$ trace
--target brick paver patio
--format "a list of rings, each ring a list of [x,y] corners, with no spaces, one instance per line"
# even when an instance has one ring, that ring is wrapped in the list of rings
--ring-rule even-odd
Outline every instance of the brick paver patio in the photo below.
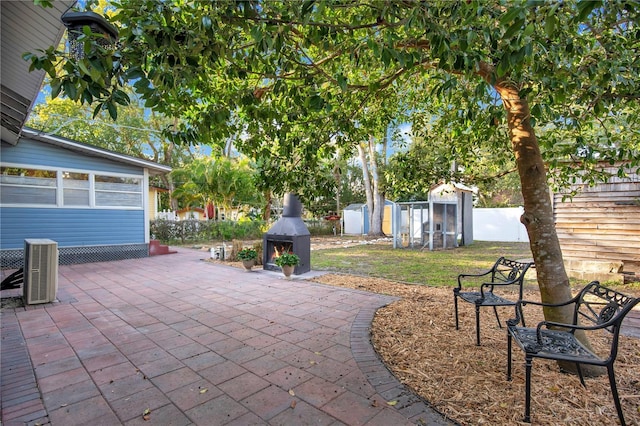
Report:
[[[391,297],[313,283],[300,278],[285,280],[278,274],[260,270],[251,272],[201,261],[207,253],[181,248],[177,254],[125,261],[59,266],[58,303],[3,310],[1,320],[1,404],[3,425],[140,425],[369,425],[450,424],[395,379],[377,357],[369,341],[369,327],[376,309],[396,299]]]

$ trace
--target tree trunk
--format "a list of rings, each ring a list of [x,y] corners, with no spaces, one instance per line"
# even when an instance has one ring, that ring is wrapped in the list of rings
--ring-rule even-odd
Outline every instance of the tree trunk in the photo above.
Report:
[[[342,191],[341,182],[342,176],[340,167],[341,159],[340,150],[338,152],[336,160],[336,164],[333,170],[333,174],[336,185],[336,215],[342,216],[341,211],[341,189]],[[341,234],[341,220],[334,221],[335,225],[334,230],[336,234]]]
[[[516,87],[496,87],[501,97],[507,113],[509,134],[519,173],[524,203],[524,212],[520,220],[526,227],[534,260],[542,303],[559,303],[569,300],[572,296],[569,280],[565,270],[562,254],[554,222],[552,199],[548,185],[545,166],[541,154],[538,142],[530,122],[530,113],[528,101],[520,98]],[[573,304],[560,308],[544,308],[544,318],[549,321],[568,323],[573,321]],[[589,375],[599,374],[602,370],[584,365],[583,372]],[[559,363],[562,370],[575,371],[575,364]],[[577,333],[577,337],[586,344],[589,344],[585,335]]]
[[[378,179],[374,176],[372,180],[372,171],[370,172],[371,159],[367,160],[367,154],[364,148],[364,143],[359,143],[357,147],[363,171],[363,179],[369,215],[368,214],[369,229],[367,235],[372,236],[379,235],[383,235],[382,230],[382,223],[380,211],[380,200],[377,192],[375,192],[375,183]]]
[[[374,205],[373,196],[370,177],[366,155],[363,145],[363,143],[358,143],[357,147],[362,168],[363,176],[363,183],[365,191],[366,198],[366,202],[368,209],[369,233],[371,230]]]
[[[271,205],[272,201],[271,196],[271,190],[266,190],[264,196],[265,194],[265,205],[263,213],[263,217],[262,217],[265,222],[267,222],[270,220],[271,210]]]
[[[370,136],[368,145],[369,151],[369,158],[371,175],[373,183],[374,215],[374,223],[370,230],[370,235],[384,235],[382,228],[384,217],[384,208],[385,200],[384,195],[381,194],[377,161],[377,156],[375,150],[375,143],[374,138]]]

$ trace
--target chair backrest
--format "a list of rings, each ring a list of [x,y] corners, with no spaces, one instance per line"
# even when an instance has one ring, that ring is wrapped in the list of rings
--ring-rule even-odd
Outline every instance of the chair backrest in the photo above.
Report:
[[[613,332],[615,327],[619,327],[626,314],[632,309],[634,305],[640,302],[640,298],[633,298],[604,286],[600,285],[599,281],[593,281],[583,288],[578,295],[575,306],[574,321],[575,325],[579,319],[585,319],[595,325],[599,325],[610,324],[605,327],[608,331]]]
[[[611,348],[609,359],[614,360],[617,354],[617,346],[620,328],[626,314],[630,312],[633,307],[640,302],[640,298],[634,298],[619,292],[603,286],[597,281],[593,281],[584,287],[576,297],[573,323],[577,324],[580,319],[583,325],[602,326],[602,329],[606,330],[612,333]]]
[[[492,282],[498,283],[501,282],[518,281],[521,285],[527,271],[533,264],[533,262],[522,262],[501,257],[497,260],[492,269]]]

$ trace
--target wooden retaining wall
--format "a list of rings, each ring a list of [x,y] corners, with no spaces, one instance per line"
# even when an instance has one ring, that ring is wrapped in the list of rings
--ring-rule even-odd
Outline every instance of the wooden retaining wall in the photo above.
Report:
[[[554,194],[554,214],[556,226],[565,261],[573,270],[582,261],[584,270],[609,269],[611,273],[621,261],[624,265],[624,271],[634,271],[640,275],[640,177],[637,170],[628,178],[611,178],[609,182],[592,187],[578,183],[579,193],[571,199],[562,200],[564,194]]]

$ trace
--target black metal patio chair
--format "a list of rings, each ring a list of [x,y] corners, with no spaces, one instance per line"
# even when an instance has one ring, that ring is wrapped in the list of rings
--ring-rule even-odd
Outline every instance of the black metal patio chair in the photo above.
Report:
[[[574,363],[582,385],[586,387],[580,364],[606,367],[615,405],[620,422],[624,426],[625,422],[616,384],[614,365],[618,352],[618,344],[620,328],[624,318],[636,304],[640,303],[640,298],[633,298],[603,286],[595,280],[586,286],[571,300],[557,304],[548,304],[521,300],[516,310],[516,318],[507,321],[507,380],[511,380],[511,349],[513,340],[525,353],[525,407],[524,422],[530,422],[531,373],[533,357]],[[522,306],[529,304],[550,308],[575,304],[572,323],[568,324],[546,321],[539,322],[536,327],[528,328],[520,325],[523,313]],[[578,330],[589,335],[603,331],[607,332],[609,345],[606,352],[598,354],[575,336]]]
[[[458,298],[475,305],[476,335],[476,344],[480,346],[480,307],[493,307],[498,325],[502,328],[497,309],[498,306],[516,306],[516,301],[522,299],[524,278],[528,269],[533,266],[533,262],[523,262],[500,257],[495,263],[492,268],[482,274],[461,274],[457,276],[458,287],[453,289],[454,297],[454,304],[456,329],[459,329]],[[473,281],[480,287],[480,291],[463,291],[463,283]],[[507,290],[517,291],[517,297],[506,294]]]

